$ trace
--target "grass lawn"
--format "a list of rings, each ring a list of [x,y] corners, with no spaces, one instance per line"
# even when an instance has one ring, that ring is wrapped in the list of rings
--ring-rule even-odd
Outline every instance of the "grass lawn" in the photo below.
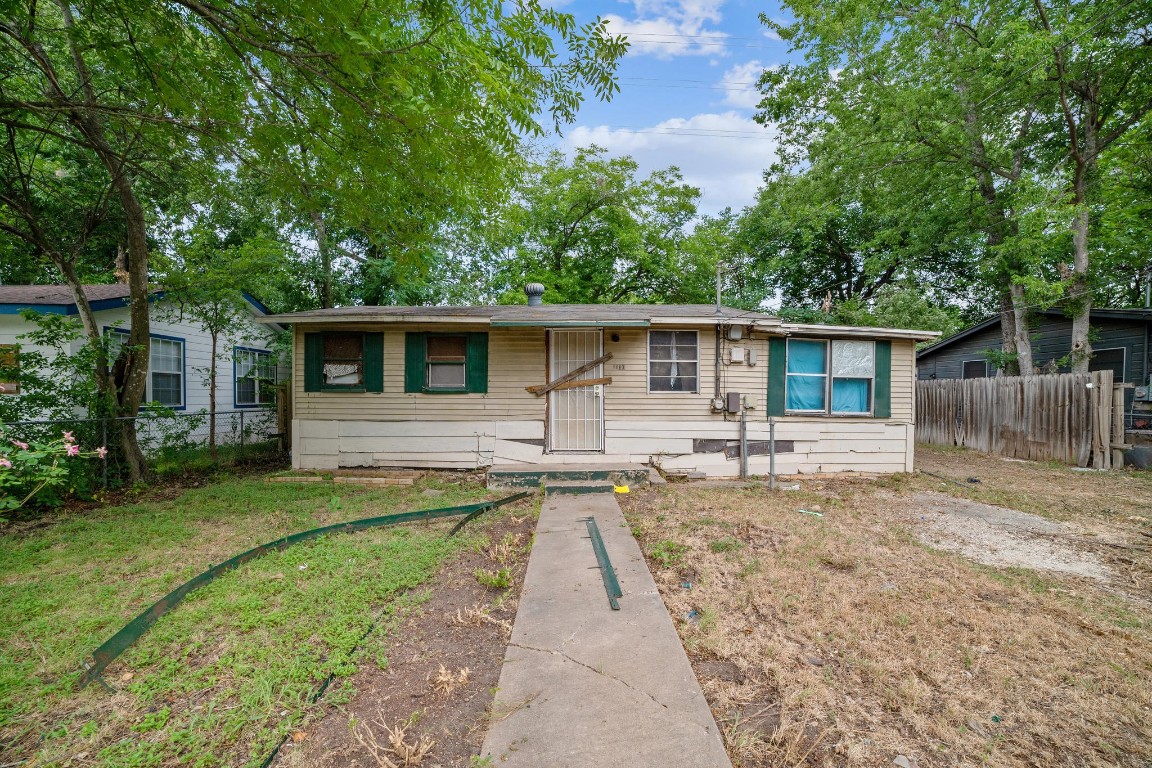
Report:
[[[27,526],[0,536],[0,764],[99,766],[259,766],[279,740],[309,718],[311,698],[329,674],[337,677],[325,700],[340,701],[351,693],[342,682],[361,660],[386,665],[380,650],[389,625],[427,593],[426,586],[447,558],[477,537],[474,533],[446,539],[451,521],[335,535],[260,557],[190,595],[104,673],[114,692],[95,684],[77,693],[74,684],[81,660],[142,609],[189,578],[239,552],[290,533],[361,517],[474,502],[495,496],[476,482],[427,479],[409,487],[363,488],[345,485],[265,483],[262,477],[225,478],[168,498],[55,517],[41,527]],[[378,619],[382,623],[353,654],[352,648]],[[421,494],[432,487],[442,492],[434,497]]]
[[[631,494],[622,502],[738,766],[883,766],[902,754],[922,766],[1152,766],[1152,552],[1152,477],[1147,473],[1081,473],[1065,467],[1007,462],[997,457],[921,449],[921,464],[961,485],[922,474],[875,480],[807,480],[794,492],[675,485]],[[1098,558],[1110,576],[1102,581],[1016,567],[991,567],[924,543],[925,496],[1011,505],[1076,527],[1067,544]]]

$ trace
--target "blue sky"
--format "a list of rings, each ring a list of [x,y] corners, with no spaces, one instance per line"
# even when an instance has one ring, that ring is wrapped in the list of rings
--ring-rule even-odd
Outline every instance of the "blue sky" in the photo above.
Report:
[[[783,14],[775,4],[717,0],[556,0],[551,4],[575,15],[580,23],[601,16],[608,18],[611,31],[628,36],[632,47],[619,68],[620,93],[609,103],[587,101],[576,122],[554,143],[564,150],[593,143],[607,148],[613,155],[632,155],[645,173],[674,164],[682,169],[687,182],[702,188],[701,212],[712,214],[729,205],[736,211],[752,203],[763,172],[775,158],[775,133],[752,120],[758,98],[754,85],[763,69],[788,61],[788,45],[771,35],[759,21],[761,11],[776,20]]]

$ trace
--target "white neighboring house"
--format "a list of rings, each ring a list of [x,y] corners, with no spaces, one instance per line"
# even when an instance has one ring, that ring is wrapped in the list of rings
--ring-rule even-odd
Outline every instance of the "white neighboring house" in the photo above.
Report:
[[[158,289],[150,295],[150,366],[144,401],[191,414],[209,411],[208,373],[211,363],[211,335],[198,323],[181,313],[179,306]],[[275,401],[269,382],[286,378],[275,361],[274,340],[282,326],[257,322],[268,310],[250,295],[244,294],[250,313],[236,328],[220,334],[217,346],[217,415],[266,408]],[[21,337],[36,326],[21,315],[23,310],[74,316],[79,315],[70,287],[61,285],[0,285],[0,352],[10,368],[14,355],[34,349],[49,356],[56,350],[34,346]],[[130,327],[129,288],[126,284],[86,285],[84,290],[103,333],[124,337]],[[0,381],[0,396],[19,396],[18,384]],[[83,342],[73,342],[72,351],[78,350]]]

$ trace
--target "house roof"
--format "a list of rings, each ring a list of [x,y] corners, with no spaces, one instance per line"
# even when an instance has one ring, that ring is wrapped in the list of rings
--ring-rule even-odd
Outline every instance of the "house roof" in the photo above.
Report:
[[[779,318],[768,314],[706,304],[551,304],[538,306],[520,305],[472,306],[355,306],[314,310],[266,316],[262,321],[286,324],[386,323],[455,324],[488,325],[494,327],[553,327],[576,326],[615,327],[644,327],[666,325],[711,325],[718,322],[728,325],[751,325],[758,330],[783,335],[834,335],[888,338],[933,339],[938,333],[926,331],[785,323]]]
[[[999,315],[994,315],[918,351],[917,355],[918,359],[931,355],[981,332],[998,325],[1000,321]],[[1103,308],[1090,310],[1090,320],[1101,320],[1106,319],[1117,320],[1152,321],[1152,309],[1138,308]],[[1044,310],[1038,310],[1033,313],[1051,317],[1066,317],[1062,308],[1051,308]]]
[[[73,315],[78,313],[71,287],[65,285],[0,285],[0,314],[17,314],[26,308],[45,313]],[[93,284],[83,286],[85,294],[94,311],[127,306],[131,289],[127,284]]]
[[[25,309],[31,309],[41,313],[75,315],[79,313],[71,287],[64,285],[0,285],[0,314],[16,314]],[[130,297],[130,287],[126,284],[84,284],[83,289],[93,311],[98,311],[128,306]],[[258,315],[268,315],[268,309],[245,291],[242,295]],[[150,291],[149,300],[154,301],[164,297],[164,291],[157,286]]]

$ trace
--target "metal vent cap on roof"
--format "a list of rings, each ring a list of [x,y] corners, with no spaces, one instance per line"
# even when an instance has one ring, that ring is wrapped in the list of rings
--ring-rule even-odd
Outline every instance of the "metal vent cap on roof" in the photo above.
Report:
[[[524,291],[528,298],[528,306],[540,306],[544,303],[542,298],[546,288],[542,283],[530,283],[525,286]]]

